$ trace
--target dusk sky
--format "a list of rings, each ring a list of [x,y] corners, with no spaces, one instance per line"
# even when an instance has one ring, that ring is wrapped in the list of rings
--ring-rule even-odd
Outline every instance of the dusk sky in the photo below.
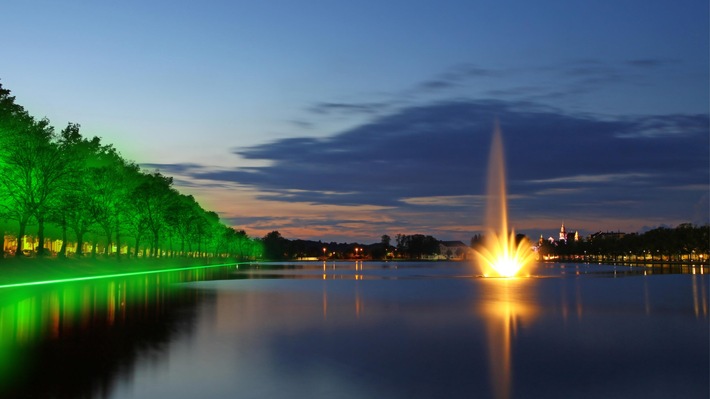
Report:
[[[47,117],[58,131],[69,122],[81,123],[81,134],[114,144],[125,158],[174,178],[179,191],[194,195],[205,208],[219,213],[225,223],[257,237],[277,229],[284,237],[334,241],[378,242],[382,234],[428,234],[440,239],[467,241],[482,229],[487,158],[494,125],[498,120],[505,145],[511,226],[533,237],[556,235],[561,223],[583,235],[599,231],[641,232],[653,227],[708,223],[710,204],[710,36],[708,0],[526,1],[134,1],[112,2],[28,0],[0,3],[0,81],[35,118]]]

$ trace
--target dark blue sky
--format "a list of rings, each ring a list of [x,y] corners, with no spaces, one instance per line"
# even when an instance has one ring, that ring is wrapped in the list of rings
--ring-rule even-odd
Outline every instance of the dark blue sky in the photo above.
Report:
[[[609,2],[445,1],[334,2],[330,1],[249,3],[237,2],[134,2],[111,4],[27,1],[0,5],[4,43],[0,79],[29,111],[61,128],[68,121],[81,123],[83,131],[115,144],[126,157],[175,177],[179,190],[191,193],[233,225],[256,237],[276,229],[289,238],[378,241],[381,234],[424,233],[443,239],[467,239],[481,228],[488,147],[496,118],[500,122],[506,150],[512,225],[533,236],[554,234],[561,222],[585,234],[600,230],[638,231],[654,226],[708,222],[709,148],[708,1],[632,1]]]

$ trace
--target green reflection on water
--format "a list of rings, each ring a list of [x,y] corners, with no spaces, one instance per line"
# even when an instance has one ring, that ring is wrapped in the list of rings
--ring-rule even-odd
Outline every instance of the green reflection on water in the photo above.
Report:
[[[17,383],[17,379],[33,378],[26,375],[27,368],[35,360],[31,358],[32,349],[45,342],[75,335],[88,329],[107,328],[123,325],[127,317],[155,319],[164,311],[178,283],[228,277],[236,266],[232,263],[155,271],[124,273],[59,280],[50,280],[0,286],[0,394],[9,386]]]

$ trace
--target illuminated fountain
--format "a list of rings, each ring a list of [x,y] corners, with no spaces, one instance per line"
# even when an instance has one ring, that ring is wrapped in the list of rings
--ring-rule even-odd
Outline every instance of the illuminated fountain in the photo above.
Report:
[[[524,239],[517,243],[514,230],[508,230],[507,211],[506,182],[502,140],[500,130],[496,123],[489,157],[487,189],[487,205],[485,219],[485,231],[482,245],[474,249],[477,261],[486,277],[513,277],[517,275],[528,265],[534,261],[535,255],[528,240]]]

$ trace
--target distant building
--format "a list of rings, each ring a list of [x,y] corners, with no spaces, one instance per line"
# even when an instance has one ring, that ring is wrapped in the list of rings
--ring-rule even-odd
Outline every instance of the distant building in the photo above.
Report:
[[[573,232],[567,232],[567,231],[563,222],[560,229],[558,243],[565,243],[565,244],[572,241],[577,242],[579,241],[579,235],[578,231]],[[550,239],[551,244],[554,241],[551,236]]]
[[[559,234],[559,241],[567,241],[567,236],[564,223],[563,221]]]

